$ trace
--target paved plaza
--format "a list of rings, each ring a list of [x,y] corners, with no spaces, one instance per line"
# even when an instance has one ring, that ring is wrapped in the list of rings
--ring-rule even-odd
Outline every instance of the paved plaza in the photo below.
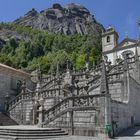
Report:
[[[121,134],[120,135],[120,136],[113,139],[111,140],[136,140],[140,140],[140,126],[136,126],[136,127],[126,130]],[[112,139],[107,138],[103,137],[104,136],[100,137],[96,137],[80,136],[60,136],[62,137],[47,138],[47,140],[110,140]],[[38,128],[34,126],[1,126],[0,128],[4,128],[7,129],[5,128],[15,129],[19,129],[19,128],[23,130],[31,130],[31,129],[33,130],[38,129]],[[10,136],[9,139],[4,139],[6,140],[10,140]],[[1,139],[0,137],[0,140],[4,140],[3,138]],[[41,140],[43,139],[39,139],[37,140]],[[41,129],[43,129],[42,127]],[[46,129],[45,127],[44,129]]]
[[[138,127],[132,128],[123,132],[120,136],[113,139],[112,140],[136,140],[140,140],[140,126],[136,126]],[[112,139],[105,138],[101,137],[100,138],[98,137],[94,138],[96,137],[92,137],[78,136],[65,136],[67,137],[54,138],[50,140],[110,140]]]

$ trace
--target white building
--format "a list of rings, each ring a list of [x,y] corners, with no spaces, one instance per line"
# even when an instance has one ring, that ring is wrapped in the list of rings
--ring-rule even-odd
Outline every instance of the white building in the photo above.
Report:
[[[119,38],[118,34],[113,27],[109,26],[106,31],[102,33],[102,50],[103,56],[107,56],[109,62],[110,60],[111,62],[111,64],[115,65],[116,63],[116,59],[118,58],[122,58],[122,53],[125,51],[131,51],[133,56],[134,54],[135,56],[135,54],[137,50],[139,56],[140,54],[140,45],[138,40],[131,39],[126,36],[119,44],[118,42],[118,38]]]

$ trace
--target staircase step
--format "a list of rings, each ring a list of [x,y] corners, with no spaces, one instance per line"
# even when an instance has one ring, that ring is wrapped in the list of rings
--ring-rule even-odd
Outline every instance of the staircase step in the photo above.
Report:
[[[58,128],[38,128],[35,126],[24,126],[20,125],[22,126],[18,125],[20,126],[4,126],[2,127],[1,125],[0,130],[0,139],[2,138],[6,138],[7,136],[7,139],[11,137],[11,139],[15,139],[15,138],[23,140],[26,139],[26,140],[29,139],[46,139],[54,137],[69,135],[66,132]]]
[[[18,131],[14,132],[13,131],[9,132],[9,130],[8,130],[4,132],[0,132],[0,134],[5,135],[5,134],[10,135],[32,135],[30,136],[35,135],[56,135],[54,134],[58,135],[56,134],[62,134],[66,132],[64,131],[50,132],[48,132],[46,134],[45,130],[43,134],[43,131],[42,133],[30,132],[31,133],[25,132],[23,131],[19,133]]]
[[[58,136],[52,136],[42,137],[44,136],[40,137],[20,137],[16,138],[18,137],[6,136],[0,136],[0,140],[47,140],[48,139],[49,140],[54,138],[58,138]],[[67,135],[63,135],[59,137],[61,137],[61,138],[66,136]]]

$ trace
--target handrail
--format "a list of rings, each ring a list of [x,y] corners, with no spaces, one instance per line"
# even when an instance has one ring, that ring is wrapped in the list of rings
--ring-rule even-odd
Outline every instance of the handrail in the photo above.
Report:
[[[63,114],[69,111],[73,111],[82,110],[82,109],[84,110],[88,109],[86,110],[98,110],[99,108],[99,100],[97,100],[98,98],[103,97],[106,95],[104,94],[98,94],[96,95],[87,95],[68,97],[61,101],[57,104],[55,105],[51,108],[47,110],[44,110],[43,114],[44,116],[44,118],[48,119],[43,121],[42,125],[45,125],[57,118]]]
[[[58,106],[62,104],[64,102],[71,99],[85,98],[90,97],[88,98],[93,97],[104,97],[106,95],[102,94],[96,94],[94,95],[85,95],[75,96],[71,97],[73,96],[69,97],[68,97],[61,101],[57,104],[55,105],[51,108],[45,111],[44,113],[48,113],[50,110],[54,109]]]
[[[40,88],[44,88],[52,82],[56,80],[56,76],[54,79],[52,79],[44,85]]]

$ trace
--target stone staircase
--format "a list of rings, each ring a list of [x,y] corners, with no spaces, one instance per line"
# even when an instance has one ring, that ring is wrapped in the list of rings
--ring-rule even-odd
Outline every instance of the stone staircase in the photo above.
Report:
[[[66,98],[57,104],[55,105],[51,108],[43,112],[45,113],[43,114],[45,119],[42,125],[46,126],[51,122],[58,118],[64,114],[68,112],[75,111],[80,111],[84,110],[82,111],[89,110],[99,110],[99,99],[102,97],[104,97],[104,95],[85,95],[81,96],[77,96],[71,97]]]
[[[7,139],[12,140],[10,139],[15,140],[34,140],[47,139],[54,138],[60,136],[64,136],[68,134],[64,131],[58,128],[39,128],[35,126],[21,125],[18,126],[6,126],[0,127],[0,140],[9,140]]]
[[[0,112],[0,126],[4,126],[13,125],[19,125],[13,120],[5,113]]]

